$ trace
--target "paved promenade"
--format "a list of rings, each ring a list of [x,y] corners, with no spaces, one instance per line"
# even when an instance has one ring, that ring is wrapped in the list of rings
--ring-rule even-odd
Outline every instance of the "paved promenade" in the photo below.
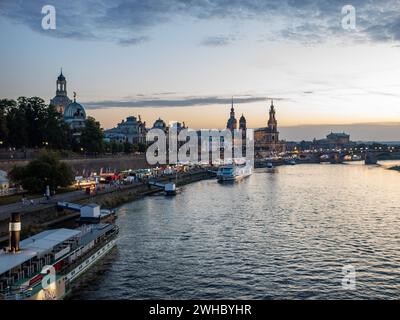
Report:
[[[33,199],[33,205],[27,200],[24,205],[22,201],[15,203],[0,206],[0,221],[8,220],[12,212],[19,212],[23,214],[34,212],[39,210],[56,206],[57,202],[75,202],[91,198],[92,196],[116,192],[129,189],[133,189],[141,187],[147,183],[139,182],[125,185],[103,185],[101,190],[96,191],[96,194],[88,195],[85,191],[81,190],[61,194],[57,194],[48,201],[43,197],[35,199]],[[205,172],[205,170],[199,169],[191,172],[178,175],[178,182],[179,184],[179,179],[185,176],[189,176],[196,173]],[[175,180],[175,175],[171,176],[159,176],[153,180],[162,182],[171,179]]]

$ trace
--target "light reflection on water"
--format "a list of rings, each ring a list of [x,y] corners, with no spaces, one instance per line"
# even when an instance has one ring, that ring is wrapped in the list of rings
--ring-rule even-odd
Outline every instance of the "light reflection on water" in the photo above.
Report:
[[[78,299],[303,299],[400,298],[400,214],[399,191],[400,173],[377,166],[366,166],[358,162],[344,165],[303,165],[279,167],[273,170],[259,170],[249,178],[237,184],[222,185],[213,180],[204,181],[185,186],[182,193],[173,198],[153,196],[122,206],[118,211],[121,230],[117,253],[111,255],[89,272],[93,276],[76,290],[72,298]],[[342,289],[343,265],[353,265],[357,272],[356,290],[350,291]]]

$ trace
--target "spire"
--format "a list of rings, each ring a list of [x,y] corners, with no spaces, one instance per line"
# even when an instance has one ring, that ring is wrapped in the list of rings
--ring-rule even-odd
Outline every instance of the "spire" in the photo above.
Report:
[[[76,100],[76,94],[77,96],[76,92],[73,92],[74,102],[75,104]]]
[[[234,106],[233,97],[232,95],[231,107],[231,111],[234,111]]]
[[[60,75],[63,75],[62,70],[62,66],[60,69]]]

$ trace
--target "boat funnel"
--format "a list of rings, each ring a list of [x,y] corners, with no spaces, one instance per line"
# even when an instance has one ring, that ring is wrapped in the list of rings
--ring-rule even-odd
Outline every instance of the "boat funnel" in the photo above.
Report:
[[[21,217],[20,213],[12,213],[9,225],[9,246],[10,246],[9,250],[14,253],[20,251],[20,241],[21,221]]]

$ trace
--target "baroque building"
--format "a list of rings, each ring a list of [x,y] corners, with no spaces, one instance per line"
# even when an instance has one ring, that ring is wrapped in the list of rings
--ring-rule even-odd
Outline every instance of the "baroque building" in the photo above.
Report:
[[[127,119],[122,121],[118,124],[116,128],[108,129],[110,130],[105,130],[105,137],[108,141],[120,143],[128,142],[134,144],[142,143],[142,144],[146,143],[146,132],[147,134],[146,126],[146,122],[142,122],[139,114],[138,119],[134,116],[127,117]]]
[[[76,101],[76,94],[74,91],[74,99],[72,102],[69,98],[67,94],[67,82],[65,76],[63,75],[62,68],[60,74],[58,77],[56,83],[56,96],[50,100],[50,105],[55,106],[58,112],[62,114],[64,121],[69,124],[72,130],[75,137],[80,137],[81,131],[85,126],[86,117],[86,113],[84,107]]]
[[[285,151],[285,143],[279,140],[278,123],[276,119],[276,114],[275,107],[272,99],[269,114],[269,119],[266,127],[256,129],[254,133],[255,143],[255,149],[256,155],[262,156],[280,153]]]
[[[233,103],[233,99],[232,97],[232,102],[231,106],[230,117],[227,122],[227,129],[231,130],[232,131],[237,129],[237,121],[235,117],[235,112]]]
[[[68,98],[67,91],[67,84],[66,79],[63,74],[61,68],[61,72],[57,79],[56,84],[56,96],[52,99],[50,100],[50,104],[56,107],[56,109],[59,113],[64,114],[64,112],[68,105],[72,103],[72,101]]]

